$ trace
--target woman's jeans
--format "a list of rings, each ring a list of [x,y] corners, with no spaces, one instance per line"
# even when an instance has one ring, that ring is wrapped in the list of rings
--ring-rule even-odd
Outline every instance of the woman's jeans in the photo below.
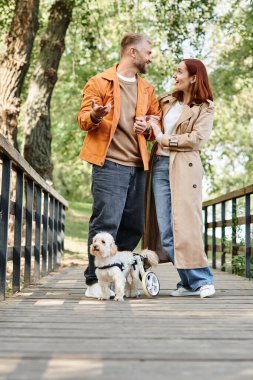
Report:
[[[163,156],[155,156],[154,161],[152,184],[154,197],[155,201],[156,211],[162,246],[168,254],[169,260],[174,264],[174,245],[172,221],[171,204],[171,195],[169,175],[169,157]],[[194,291],[204,285],[213,284],[213,275],[208,266],[204,268],[188,269],[177,269],[181,280],[176,287],[184,287]],[[185,253],[187,256],[187,251]]]

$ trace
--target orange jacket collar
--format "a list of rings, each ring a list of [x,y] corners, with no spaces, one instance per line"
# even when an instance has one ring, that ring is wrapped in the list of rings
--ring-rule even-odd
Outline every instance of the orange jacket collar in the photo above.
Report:
[[[103,78],[114,81],[117,80],[116,70],[118,65],[119,64],[115,64],[114,66],[106,70],[101,74]],[[145,88],[147,88],[151,86],[139,76],[137,75],[138,86],[139,85],[140,85]]]

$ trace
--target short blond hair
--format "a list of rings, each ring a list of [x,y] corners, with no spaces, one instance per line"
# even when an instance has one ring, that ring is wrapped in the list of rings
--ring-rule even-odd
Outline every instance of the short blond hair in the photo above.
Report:
[[[151,43],[149,38],[146,35],[138,33],[128,33],[126,34],[125,34],[122,40],[120,45],[121,47],[120,55],[123,56],[128,46],[129,47],[131,45],[135,46],[137,45],[144,40],[145,40],[149,43]]]

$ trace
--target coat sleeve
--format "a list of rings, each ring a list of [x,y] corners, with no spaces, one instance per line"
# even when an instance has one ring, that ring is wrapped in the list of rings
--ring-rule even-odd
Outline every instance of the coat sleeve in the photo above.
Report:
[[[87,131],[89,130],[96,129],[99,125],[99,123],[97,124],[93,122],[90,115],[91,115],[92,109],[91,105],[92,103],[92,99],[95,99],[98,104],[102,104],[102,99],[97,82],[96,78],[94,77],[88,81],[83,90],[83,96],[81,104],[80,110],[77,116],[77,122],[81,130]]]
[[[147,114],[151,116],[156,116],[160,117],[160,122],[159,120],[158,124],[161,129],[161,123],[162,111],[160,107],[159,103],[155,94],[155,90],[152,86],[151,99],[151,101],[150,106],[148,110]],[[151,128],[150,134],[147,136],[147,140],[149,140],[151,141],[155,139],[155,137]]]
[[[162,148],[176,151],[186,151],[201,150],[205,143],[207,142],[212,130],[213,125],[214,113],[214,109],[213,105],[209,105],[209,106],[202,109],[199,116],[194,124],[191,132],[179,135],[164,135],[161,141]]]

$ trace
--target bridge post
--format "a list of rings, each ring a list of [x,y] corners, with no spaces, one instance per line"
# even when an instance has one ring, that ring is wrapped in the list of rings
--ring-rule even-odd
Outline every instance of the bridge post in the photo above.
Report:
[[[39,282],[40,276],[40,261],[41,241],[41,209],[42,191],[40,187],[36,186],[36,203],[35,224],[35,237],[34,258],[35,264],[34,273],[34,281],[36,285]]]
[[[20,280],[21,258],[21,254],[22,234],[23,212],[24,179],[24,175],[22,171],[17,169],[16,191],[15,214],[15,223],[14,236],[13,259],[13,293],[20,291]]]
[[[250,263],[251,257],[251,209],[250,194],[246,194],[245,199],[245,250],[246,248],[245,257],[245,275],[247,278],[251,278],[251,261]]]
[[[11,161],[8,157],[3,157],[2,172],[1,198],[0,219],[0,301],[5,299],[6,281],[6,275],[8,247],[8,229],[9,225],[10,203],[10,191],[11,169]]]

